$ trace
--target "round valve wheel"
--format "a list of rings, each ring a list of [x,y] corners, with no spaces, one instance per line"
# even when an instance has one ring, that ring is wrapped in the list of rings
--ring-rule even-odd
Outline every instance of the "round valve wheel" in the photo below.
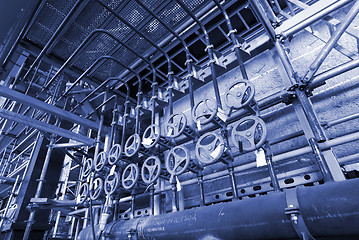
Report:
[[[225,104],[230,108],[239,109],[249,104],[252,100],[254,96],[255,92],[255,88],[253,83],[248,80],[240,80],[242,81],[238,81],[231,85],[229,87],[226,91],[224,99],[225,100]]]
[[[96,200],[99,199],[103,192],[103,180],[101,178],[98,178],[94,179],[90,193],[90,197],[92,200]]]
[[[210,164],[215,162],[220,159],[223,153],[225,148],[224,145],[224,140],[222,136],[218,134],[213,132],[210,132],[205,134],[200,137],[196,144],[195,151],[196,156],[199,161],[204,164]]]
[[[139,169],[137,165],[133,163],[131,163],[125,168],[122,174],[122,186],[127,190],[128,190],[134,187],[137,182],[139,178]]]
[[[94,162],[95,168],[94,166],[95,170],[95,171],[99,172],[99,171],[103,170],[107,162],[107,153],[103,151],[101,152],[97,155],[97,157]]]
[[[141,139],[139,135],[137,134],[132,134],[127,140],[125,144],[125,149],[124,147],[125,153],[125,154],[127,157],[131,157],[135,155],[139,150],[140,149]]]
[[[77,200],[76,202],[79,204],[83,204],[87,199],[89,195],[89,186],[87,182],[85,182],[80,185],[78,193]]]
[[[171,174],[171,178],[172,180],[173,176],[177,176],[185,172],[187,169],[190,163],[190,159],[188,151],[185,147],[179,146],[175,146],[177,147],[172,148],[167,156],[166,161],[165,159],[165,164],[167,171]]]
[[[93,164],[93,159],[91,158],[89,158],[85,160],[83,164],[83,169],[82,173],[84,179],[85,178],[89,176],[92,170]]]
[[[267,130],[264,122],[261,118],[253,116],[249,116],[242,119],[236,124],[232,130],[232,140],[236,147],[245,151],[252,151],[257,149],[261,147],[265,143],[267,134]]]
[[[159,158],[155,156],[150,156],[152,157],[147,158],[144,162],[141,169],[141,176],[143,181],[148,185],[153,183],[157,180],[160,175],[161,169],[161,163]]]
[[[192,113],[193,120],[197,123],[199,122],[202,125],[209,123],[216,115],[218,110],[217,105],[215,100],[207,98],[207,99],[201,101],[193,108]]]
[[[120,159],[122,151],[121,146],[120,144],[114,144],[110,150],[108,156],[108,163],[111,165],[115,165]]]
[[[151,125],[147,127],[143,135],[142,139],[142,143],[144,146],[144,147],[148,149],[154,147],[158,142],[160,138],[160,130],[159,126],[155,124],[151,124]]]
[[[110,195],[114,193],[118,187],[120,182],[119,175],[117,172],[113,172],[115,173],[110,174],[106,177],[104,186],[104,190],[106,194],[106,195]]]
[[[172,114],[167,122],[166,127],[167,135],[165,136],[172,138],[173,138],[177,137],[181,135],[185,129],[187,125],[187,120],[186,116],[182,113],[178,113],[176,114]]]

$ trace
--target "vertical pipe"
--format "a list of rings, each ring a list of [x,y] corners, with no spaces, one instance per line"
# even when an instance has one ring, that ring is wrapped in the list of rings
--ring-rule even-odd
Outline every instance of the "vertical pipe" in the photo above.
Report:
[[[39,180],[38,178],[38,183],[34,198],[39,198],[42,190],[43,184],[44,184],[48,166],[50,161],[51,154],[53,149],[53,146],[56,142],[56,137],[53,133],[50,138],[50,140],[48,148],[43,165],[42,171],[41,172]],[[23,238],[23,240],[27,240],[30,234],[31,230],[31,229],[35,215],[35,211],[31,210],[26,226]],[[51,99],[50,104],[54,104],[55,100],[55,98],[58,94],[60,90],[61,81],[59,81],[55,89],[55,93],[53,97]],[[59,123],[58,119],[57,118],[55,125]],[[50,116],[48,116],[48,121],[50,121]]]
[[[197,177],[197,180],[199,185],[200,193],[200,206],[205,206],[205,197],[204,190],[203,179],[203,175],[202,171],[200,172],[199,173]]]
[[[280,186],[275,171],[273,164],[272,158],[273,156],[272,151],[271,151],[269,143],[267,142],[264,146],[263,148],[265,153],[265,157],[269,173],[271,181],[271,182],[273,186],[274,191],[278,191],[280,190]]]
[[[319,148],[318,143],[315,138],[310,138],[308,141],[310,146],[311,146],[313,153],[314,153],[317,164],[323,176],[324,181],[334,181],[333,177],[326,162],[325,161],[324,157],[321,152]]]
[[[232,163],[231,161],[227,168],[230,176],[232,192],[233,192],[233,198],[234,200],[238,200],[239,199],[238,196],[238,192],[235,176],[234,172],[234,168]]]
[[[234,49],[237,59],[242,75],[243,79],[244,79],[248,80],[248,76],[244,65],[242,57],[241,58],[240,46],[237,39],[236,38],[235,34],[237,31],[233,29],[233,27],[229,17],[226,11],[222,5],[220,4],[219,0],[213,0],[217,6],[224,16],[228,29],[228,34],[230,38],[233,45]]]
[[[274,34],[274,30],[269,21],[263,9],[257,0],[249,0],[252,6],[256,13],[260,18],[262,22],[262,24],[268,32],[275,44],[276,49],[280,57],[287,74],[293,86],[297,85],[298,81],[297,80],[297,75],[293,68],[287,55],[283,47],[276,37],[271,35]],[[318,142],[322,142],[327,141],[323,130],[319,122],[308,98],[305,93],[298,88],[295,88],[296,95],[301,105],[308,120],[311,129]]]
[[[217,74],[215,66],[215,60],[213,54],[213,47],[214,47],[210,42],[209,36],[207,31],[203,24],[199,21],[199,20],[188,8],[182,1],[183,0],[175,0],[183,9],[188,15],[190,15],[193,20],[199,25],[202,30],[205,37],[206,45],[205,51],[207,51],[209,59],[210,67],[212,75],[213,85],[216,98],[217,106],[218,107],[222,109],[222,105],[220,97],[218,82],[217,78]]]
[[[56,140],[54,135],[52,133],[50,140],[47,153],[45,159],[41,173],[40,177],[38,180],[38,184],[36,192],[34,198],[39,198],[42,190],[43,184],[45,181],[45,177],[50,160],[51,155],[55,141]],[[29,217],[27,221],[26,228],[24,233],[23,240],[27,240],[31,231],[31,229],[34,219],[35,215],[35,211],[33,210],[31,210]]]

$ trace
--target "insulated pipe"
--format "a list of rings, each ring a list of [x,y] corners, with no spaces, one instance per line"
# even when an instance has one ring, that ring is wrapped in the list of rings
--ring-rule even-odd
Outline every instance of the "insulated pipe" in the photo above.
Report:
[[[359,193],[359,179],[349,180],[308,187],[299,187],[281,192],[277,192],[267,195],[227,203],[223,203],[171,213],[128,220],[117,221],[109,224],[102,235],[102,240],[119,239],[137,239],[176,240],[223,239],[227,240],[248,239],[295,239],[299,238],[286,211],[288,207],[287,191],[296,191],[298,203],[298,218],[302,217],[311,235],[316,238],[355,239],[359,238],[359,203],[358,199]],[[79,235],[78,240],[90,239],[91,230],[87,227]]]
[[[222,109],[222,105],[220,97],[219,88],[217,79],[217,75],[215,67],[215,60],[213,54],[213,46],[210,42],[209,36],[207,31],[203,24],[200,21],[188,8],[182,1],[183,0],[175,0],[191,18],[199,25],[202,30],[205,37],[206,45],[206,49],[205,49],[208,53],[208,54],[210,65],[213,81],[214,89],[216,98],[217,106],[218,107]]]

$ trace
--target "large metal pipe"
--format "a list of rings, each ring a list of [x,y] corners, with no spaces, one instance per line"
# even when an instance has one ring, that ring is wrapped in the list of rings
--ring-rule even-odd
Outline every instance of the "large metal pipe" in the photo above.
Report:
[[[184,239],[188,240],[207,239],[299,239],[289,217],[286,213],[287,203],[287,192],[277,192],[269,195],[237,201],[171,213],[134,219],[126,221],[117,221],[109,224],[103,233],[101,239],[154,239],[159,240],[164,239],[169,240]],[[357,239],[359,235],[359,203],[358,199],[359,193],[359,179],[340,182],[334,182],[312,187],[300,187],[296,190],[300,213],[310,233],[318,240],[323,237],[333,239]],[[87,227],[79,235],[78,240],[90,239],[91,230]]]

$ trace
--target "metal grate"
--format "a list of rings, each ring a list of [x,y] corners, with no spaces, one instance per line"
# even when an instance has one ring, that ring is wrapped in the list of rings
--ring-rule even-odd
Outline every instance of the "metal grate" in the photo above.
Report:
[[[44,46],[49,40],[58,27],[76,2],[75,0],[60,1],[56,0],[48,0],[45,4],[37,17],[36,21],[34,22],[26,36],[26,39],[39,46]]]
[[[100,28],[106,29],[120,39],[128,44],[140,54],[152,58],[158,51],[148,41],[135,32],[128,26],[117,18],[96,1],[90,1],[88,3],[62,36],[52,51],[53,55],[65,61],[93,30]],[[137,3],[133,0],[102,0],[111,8],[117,12],[129,22],[133,26],[137,28],[154,42],[158,44],[168,36],[172,36],[168,30],[155,18]],[[77,68],[84,71],[100,57],[104,55],[111,55],[118,59],[124,64],[128,66],[132,66],[134,62],[138,60],[137,56],[129,50],[110,37],[104,34],[95,35],[72,64]],[[26,37],[30,43],[31,42],[42,48],[46,43],[68,13],[76,0],[61,1],[49,0],[39,15]],[[188,15],[175,0],[141,0],[143,4],[149,8],[171,28],[175,29],[187,19],[190,19]],[[103,80],[111,76],[116,76],[126,69],[111,61],[107,61],[100,65],[99,69],[92,75],[99,79]],[[212,0],[182,0],[185,5],[193,12],[195,13],[210,3]],[[164,58],[157,55],[156,59],[152,59],[159,69],[166,75],[166,66],[163,65]],[[210,31],[211,34],[218,34],[218,31]],[[148,65],[145,63],[141,63],[142,67]],[[148,70],[143,71],[140,67],[142,74]],[[178,65],[184,65],[181,61]],[[242,16],[245,12],[242,9]],[[206,54],[201,52],[201,56]]]

